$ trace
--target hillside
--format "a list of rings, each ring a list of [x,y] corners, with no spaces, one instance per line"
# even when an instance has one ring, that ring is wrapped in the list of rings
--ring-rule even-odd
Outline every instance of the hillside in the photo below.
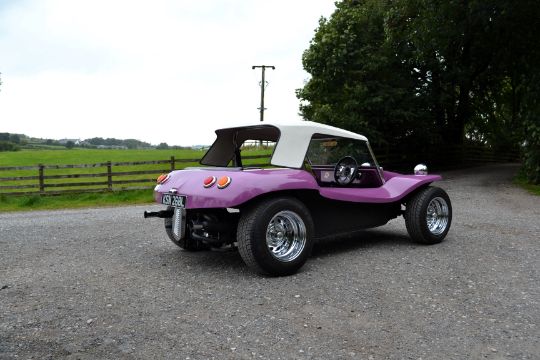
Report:
[[[189,149],[189,147],[174,146],[170,146],[166,143],[162,143],[155,145],[136,139],[126,139],[106,138],[96,137],[83,140],[79,139],[56,139],[36,138],[21,134],[17,134],[4,132],[0,134],[0,151],[17,151],[21,149],[36,149],[57,150],[77,148],[96,149],[113,149],[120,150],[129,149],[133,150],[150,149],[160,149],[164,150],[171,149]]]

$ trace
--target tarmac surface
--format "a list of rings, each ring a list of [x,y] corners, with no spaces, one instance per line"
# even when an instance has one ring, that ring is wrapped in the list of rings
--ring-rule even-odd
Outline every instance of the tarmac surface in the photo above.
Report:
[[[518,169],[518,165],[504,164],[447,172],[439,186],[447,190],[453,203],[454,219],[447,239],[441,244],[426,246],[410,243],[402,217],[384,226],[352,236],[317,244],[310,259],[297,275],[279,278],[263,277],[249,271],[237,252],[183,252],[169,241],[160,219],[142,219],[142,210],[162,208],[154,205],[95,209],[0,214],[0,359],[531,359],[540,359],[540,295],[540,198],[512,185],[511,179]]]

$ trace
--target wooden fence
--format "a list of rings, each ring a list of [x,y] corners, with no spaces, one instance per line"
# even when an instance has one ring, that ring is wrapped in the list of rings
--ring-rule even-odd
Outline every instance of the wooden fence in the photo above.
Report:
[[[155,186],[155,180],[159,174],[166,173],[176,169],[182,169],[188,166],[195,166],[199,165],[199,159],[176,159],[172,157],[167,160],[128,162],[110,162],[90,164],[66,165],[40,165],[34,166],[0,167],[0,195],[60,195],[60,194],[150,189]],[[422,163],[427,163],[432,170],[448,169],[495,162],[510,162],[519,161],[519,154],[515,152],[497,153],[483,147],[473,146],[458,146],[460,147],[440,148],[435,151],[423,152],[419,151],[414,154],[407,155],[395,153],[386,153],[380,149],[375,151],[379,163],[387,169],[411,172],[415,164]],[[264,155],[245,156],[247,166],[269,166],[269,155]]]
[[[408,151],[407,154],[391,152],[385,152],[384,149],[374,149],[379,164],[386,168],[396,170],[407,171],[411,171],[416,164],[423,163],[427,164],[430,170],[445,170],[492,163],[515,162],[520,161],[520,156],[518,151],[507,151],[503,152],[494,150],[483,146],[473,145],[448,146],[432,148],[428,150],[419,148]]]
[[[152,189],[155,185],[157,177],[161,174],[191,166],[197,166],[200,159],[176,159],[172,157],[167,160],[128,162],[111,162],[88,164],[64,165],[49,165],[0,167],[0,195],[57,195],[73,193],[106,192],[111,191]],[[267,166],[269,159],[268,155],[244,156],[248,161],[249,166]],[[256,159],[267,159],[266,162]]]

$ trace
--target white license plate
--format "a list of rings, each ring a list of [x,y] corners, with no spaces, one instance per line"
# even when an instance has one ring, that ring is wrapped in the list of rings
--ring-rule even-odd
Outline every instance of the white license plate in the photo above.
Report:
[[[163,194],[162,199],[162,204],[167,205],[178,208],[184,208],[185,206],[186,200],[186,196],[167,194]]]

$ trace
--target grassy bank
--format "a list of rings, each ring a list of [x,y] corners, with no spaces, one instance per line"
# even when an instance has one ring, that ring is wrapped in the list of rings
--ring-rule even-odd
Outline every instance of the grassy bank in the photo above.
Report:
[[[514,183],[518,185],[526,190],[532,194],[540,196],[540,185],[536,185],[528,183],[526,179],[525,175],[521,174],[518,174],[514,180]]]
[[[0,212],[17,211],[45,210],[64,209],[70,208],[73,209],[80,208],[97,207],[120,206],[136,204],[153,203],[152,190],[136,190],[134,191],[124,191],[108,193],[92,193],[73,195],[75,194],[56,196],[41,196],[37,195],[25,196],[10,196],[0,195]]]

